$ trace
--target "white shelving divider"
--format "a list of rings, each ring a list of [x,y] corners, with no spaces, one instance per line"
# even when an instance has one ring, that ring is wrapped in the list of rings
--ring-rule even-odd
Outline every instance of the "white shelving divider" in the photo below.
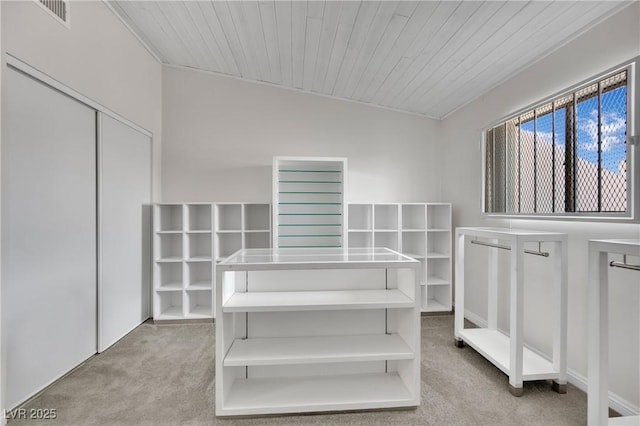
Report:
[[[154,321],[172,320],[212,318],[213,312],[213,215],[211,203],[162,203],[156,205],[154,211],[154,309]]]
[[[309,157],[275,157],[273,163],[273,247],[289,248],[338,247],[348,247],[346,229],[348,219],[344,201],[345,197],[347,159],[343,158]]]
[[[252,415],[409,407],[420,405],[420,340],[418,264],[415,260],[386,249],[330,248],[281,249],[244,249],[219,264],[217,270],[216,367],[216,416]]]
[[[523,395],[523,381],[552,379],[554,383],[553,388],[560,393],[566,393],[567,373],[566,359],[567,333],[567,234],[551,232],[522,230],[505,228],[461,227],[456,229],[456,303],[454,332],[457,345],[461,348],[465,342],[509,376],[509,390],[515,396]],[[553,353],[551,361],[530,350],[524,346],[524,267],[525,243],[533,242],[550,244],[553,248],[552,253],[528,250],[527,253],[549,257],[549,267],[553,270],[554,282],[554,293],[549,295],[550,304],[549,314],[553,316],[552,338],[553,342]],[[464,328],[465,302],[465,286],[474,281],[465,277],[465,242],[467,237],[473,237],[472,243],[488,246],[488,295],[487,326],[483,328]],[[503,334],[498,328],[498,264],[497,249],[510,250],[510,310],[509,335]]]
[[[422,312],[446,312],[452,309],[451,207],[450,203],[381,203],[377,204],[351,203],[347,206],[349,211],[348,234],[349,247],[386,247],[402,253],[420,261],[421,305]]]

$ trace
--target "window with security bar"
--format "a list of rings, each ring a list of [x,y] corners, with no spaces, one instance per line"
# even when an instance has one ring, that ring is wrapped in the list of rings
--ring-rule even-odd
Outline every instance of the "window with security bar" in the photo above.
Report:
[[[627,172],[629,157],[628,147],[629,67],[544,102],[485,131],[485,169],[484,208],[487,213],[538,215],[576,214],[607,215],[626,214],[629,208],[630,183]]]

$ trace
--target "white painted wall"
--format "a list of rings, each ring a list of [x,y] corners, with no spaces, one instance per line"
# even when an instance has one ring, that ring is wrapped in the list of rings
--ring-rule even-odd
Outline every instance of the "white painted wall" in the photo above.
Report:
[[[0,61],[0,102],[5,103],[6,54],[9,53],[80,93],[152,132],[154,136],[154,164],[155,182],[159,182],[160,147],[161,141],[161,66],[145,49],[103,2],[71,2],[71,27],[67,28],[56,21],[34,1],[0,1],[0,50],[2,54]],[[0,411],[4,406],[4,380],[6,371],[4,333],[0,334]],[[1,324],[3,331],[11,326],[6,321]],[[7,300],[1,300],[2,304],[11,303]],[[1,113],[5,112],[7,108],[0,108]],[[0,155],[2,154],[0,139]],[[160,192],[157,185],[155,191]]]
[[[640,225],[586,222],[501,220],[484,217],[481,212],[481,161],[480,142],[482,129],[509,114],[640,54],[640,3],[636,2],[475,101],[446,118],[442,124],[443,149],[439,154],[443,199],[453,203],[454,226],[503,226],[565,232],[569,234],[568,364],[574,380],[587,377],[587,240],[597,238],[640,238]],[[611,390],[637,408],[640,404],[640,351],[639,334],[640,327],[638,274],[633,271],[611,271],[614,286],[611,294],[613,338],[611,355],[612,375]],[[551,355],[551,340],[548,332],[550,319],[547,309],[548,281],[548,261],[534,256],[527,256],[525,264],[526,290],[525,341],[547,354]],[[466,295],[466,308],[482,318],[486,318],[486,277],[486,248],[471,245],[468,249],[467,277],[479,277],[477,291],[471,289]],[[508,305],[507,275],[502,273],[501,284],[499,325],[508,331]],[[508,259],[502,256],[506,265]]]
[[[9,53],[69,87],[153,133],[154,143],[154,163],[155,177],[159,177],[161,134],[161,66],[102,1],[70,2],[71,27],[67,28],[49,15],[36,1],[5,1],[0,3],[2,8],[2,64],[4,68],[4,54]]]
[[[250,201],[269,202],[271,198],[271,170],[273,156],[327,156],[348,158],[348,177],[347,200],[352,202],[439,201],[437,166],[439,157],[437,153],[439,122],[424,118],[269,86],[252,83],[181,68],[163,67],[163,134],[162,201]]]

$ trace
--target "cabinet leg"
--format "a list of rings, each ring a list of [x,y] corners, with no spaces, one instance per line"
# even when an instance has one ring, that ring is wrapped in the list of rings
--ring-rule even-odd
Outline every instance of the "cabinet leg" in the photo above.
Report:
[[[515,387],[510,384],[509,385],[509,390],[512,395],[517,397],[521,397],[524,393],[524,388],[522,387]]]
[[[459,348],[463,348],[464,346],[464,341],[462,339],[456,338],[455,339],[455,346]]]
[[[555,380],[553,380],[552,383],[552,389],[556,392],[560,394],[566,394],[567,392],[567,384],[562,384]]]

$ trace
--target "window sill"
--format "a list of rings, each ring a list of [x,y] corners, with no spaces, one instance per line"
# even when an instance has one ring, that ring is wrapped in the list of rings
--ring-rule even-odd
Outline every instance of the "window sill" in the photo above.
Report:
[[[551,214],[538,214],[534,215],[526,214],[514,214],[486,213],[482,213],[486,218],[495,219],[520,220],[530,220],[580,222],[578,221],[587,222],[624,223],[629,224],[640,223],[640,218],[635,218],[630,215],[625,213],[600,215],[596,216],[588,213],[582,214],[570,214],[565,215]]]

